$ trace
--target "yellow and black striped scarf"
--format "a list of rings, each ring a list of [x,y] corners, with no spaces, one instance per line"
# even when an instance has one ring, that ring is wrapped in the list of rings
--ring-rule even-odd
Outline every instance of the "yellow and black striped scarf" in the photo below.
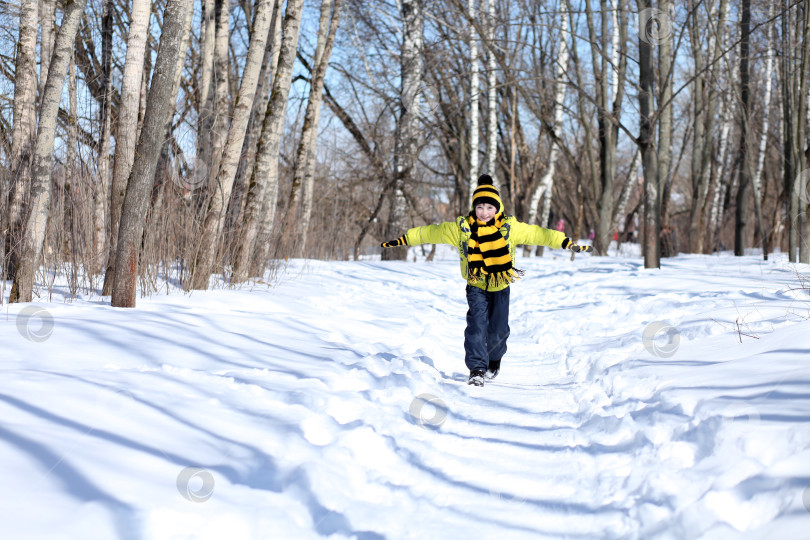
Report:
[[[511,255],[506,240],[499,230],[505,223],[502,211],[488,222],[482,222],[471,215],[468,219],[471,231],[471,235],[468,242],[467,256],[468,264],[468,276],[471,283],[486,279],[487,287],[505,285],[512,283],[523,275],[523,271],[513,268]]]

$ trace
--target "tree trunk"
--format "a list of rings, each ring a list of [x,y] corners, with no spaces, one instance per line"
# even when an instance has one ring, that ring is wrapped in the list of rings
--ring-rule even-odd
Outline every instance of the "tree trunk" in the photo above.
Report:
[[[215,192],[218,188],[215,182],[218,174],[226,140],[229,132],[228,124],[229,114],[229,39],[230,32],[229,23],[229,0],[217,0],[217,8],[216,35],[214,48],[212,121],[210,131],[210,140],[208,152],[208,177],[209,197],[216,196]]]
[[[403,42],[400,60],[400,77],[401,83],[399,116],[397,120],[394,163],[395,181],[390,201],[388,221],[385,232],[386,238],[395,238],[404,233],[407,224],[405,186],[412,180],[418,152],[418,117],[419,95],[422,78],[423,59],[422,54],[424,18],[422,0],[402,0],[400,5],[403,22]],[[382,260],[404,260],[407,255],[407,249],[383,250]]]
[[[593,177],[593,191],[597,199],[598,220],[596,226],[594,247],[597,254],[606,254],[612,235],[612,223],[615,206],[614,190],[618,139],[618,123],[620,119],[626,63],[625,55],[618,55],[616,48],[624,46],[627,31],[624,17],[615,17],[612,31],[608,31],[608,22],[611,15],[606,9],[601,11],[601,45],[596,33],[590,4],[586,2],[586,13],[591,46],[593,70],[597,75],[596,98],[598,121],[599,162],[599,177]],[[609,37],[614,46],[613,57],[619,59],[617,65],[609,62],[607,53]]]
[[[314,194],[314,177],[315,151],[317,139],[319,117],[323,95],[324,79],[333,47],[340,18],[343,0],[323,0],[315,64],[315,70],[312,74],[309,96],[302,131],[302,136],[296,163],[293,180],[293,185],[298,181],[304,180],[303,216],[298,228],[301,240],[299,245],[298,256],[305,256],[308,236],[312,214]],[[303,177],[299,172],[299,168],[303,164]],[[289,209],[294,217],[294,206]],[[294,202],[292,196],[289,201]]]
[[[41,0],[40,5],[41,32],[40,47],[40,101],[44,93],[44,86],[46,83],[54,48],[54,42],[56,35],[56,8],[57,0]]]
[[[498,185],[496,166],[497,150],[497,120],[498,116],[496,59],[494,50],[495,22],[495,0],[488,0],[487,11],[486,38],[489,45],[487,55],[487,78],[488,92],[486,162],[486,172],[492,177],[494,185]]]
[[[135,146],[139,136],[138,123],[141,95],[141,84],[144,73],[144,63],[151,2],[147,0],[133,0],[130,16],[130,23],[125,62],[121,85],[121,95],[118,111],[118,119],[115,138],[116,144],[113,162],[113,175],[110,193],[110,226],[105,276],[102,292],[104,296],[111,295],[114,273],[119,223],[126,185],[135,157]]]
[[[110,136],[112,103],[112,64],[113,12],[112,0],[105,0],[103,5],[102,24],[102,52],[101,75],[102,101],[100,105],[100,121],[101,131],[99,135],[98,156],[98,176],[94,191],[94,199],[93,254],[89,271],[96,274],[103,270],[105,265],[107,209],[108,205],[108,193],[110,177]]]
[[[766,56],[765,82],[766,86],[763,108],[763,114],[762,131],[760,139],[756,170],[752,180],[756,219],[763,251],[763,259],[767,261],[770,249],[769,234],[764,225],[765,221],[762,211],[761,181],[767,145],[769,126],[770,109],[772,94],[772,83],[774,62],[773,39],[773,23],[769,23]],[[768,20],[773,19],[773,4],[769,3]]]
[[[807,211],[807,198],[802,192],[808,190],[806,186],[805,161],[806,127],[804,120],[807,113],[808,71],[810,67],[810,8],[804,3],[796,7],[795,30],[790,23],[792,7],[789,2],[784,0],[782,20],[782,84],[784,127],[783,154],[784,164],[784,185],[786,197],[788,226],[788,249],[790,262],[798,262],[805,258],[810,257],[810,253],[805,246],[807,239],[802,240],[802,213]],[[798,46],[799,59],[798,66],[795,58]]]
[[[37,0],[26,0],[20,5],[19,36],[17,44],[15,71],[11,154],[9,167],[11,172],[11,188],[7,212],[0,222],[2,233],[0,248],[4,250],[4,263],[0,271],[4,279],[10,278],[15,274],[19,253],[18,249],[22,224],[22,215],[23,203],[31,182],[31,162],[36,136],[36,98],[37,94],[36,51],[38,12]]]
[[[470,139],[470,172],[467,184],[468,190],[468,207],[472,202],[473,193],[477,185],[477,179],[479,175],[479,140],[480,136],[479,117],[479,98],[480,90],[479,57],[478,45],[476,39],[476,31],[474,26],[471,22],[468,29],[468,38],[470,50]],[[468,0],[467,14],[470,20],[474,20],[476,15],[475,0]]]
[[[672,160],[673,108],[672,104],[674,68],[672,42],[673,36],[663,36],[658,42],[658,67],[659,79],[661,88],[658,101],[660,118],[658,126],[658,153],[657,157],[659,186],[663,188],[668,182]],[[661,219],[663,223],[668,223],[668,202],[661,197]],[[670,0],[662,0],[659,4],[663,13],[668,14],[673,12]]]
[[[288,0],[282,31],[283,37],[280,44],[277,65],[274,71],[271,95],[266,107],[261,134],[258,145],[257,155],[250,182],[244,224],[244,236],[238,249],[232,279],[236,282],[244,281],[249,273],[253,274],[262,271],[256,267],[264,264],[270,248],[269,236],[274,227],[278,189],[278,171],[280,144],[299,33],[303,0]],[[256,246],[258,237],[265,240],[262,245]],[[276,35],[273,40],[278,44]]]
[[[233,113],[233,118],[211,194],[202,232],[200,250],[192,272],[190,289],[206,289],[212,272],[226,214],[227,204],[230,199],[240,155],[255,94],[272,18],[273,0],[259,0],[256,7],[256,15],[242,78]]]
[[[21,243],[19,263],[14,276],[9,302],[30,302],[32,298],[34,279],[42,251],[45,233],[50,207],[52,188],[51,178],[57,114],[75,38],[85,5],[85,0],[69,0],[65,3],[62,23],[56,39],[53,57],[43,95],[36,144],[33,157],[32,177],[29,206]]]
[[[740,104],[741,124],[738,160],[739,165],[739,185],[737,193],[735,223],[735,245],[734,250],[735,256],[743,256],[745,249],[749,214],[748,207],[750,195],[750,174],[747,132],[749,127],[749,109],[750,105],[749,88],[749,67],[750,27],[750,0],[742,0],[740,27],[741,31],[740,78]]]
[[[277,62],[280,37],[279,33],[281,1],[275,0],[271,20],[268,42],[262,62],[259,80],[242,151],[243,157],[239,164],[235,185],[239,185],[241,190],[238,207],[234,212],[232,217],[235,243],[239,241],[237,237],[241,232],[249,190],[249,182],[255,163],[259,138],[261,134],[263,115],[269,96],[271,85],[271,74],[275,72]]]
[[[191,8],[187,0],[168,0],[164,13],[160,44],[146,106],[143,125],[135,152],[136,157],[127,183],[118,235],[111,305],[115,307],[135,307],[139,255],[149,197],[153,186],[155,172],[165,133],[166,120],[174,104],[176,97],[173,93],[176,72],[177,58],[181,53],[186,16],[186,10]]]
[[[808,127],[804,120],[809,114],[810,101],[807,97],[810,73],[810,7],[806,1],[801,4],[799,31],[797,38],[800,42],[800,62],[797,71],[798,82],[796,125],[796,142],[794,150],[797,169],[801,171],[799,180],[795,182],[794,192],[799,193],[796,197],[799,228],[796,235],[799,250],[798,257],[798,262],[806,264],[810,263],[810,217],[810,171],[807,167],[810,156],[810,146],[807,146],[807,133]]]
[[[201,41],[200,82],[198,98],[199,124],[197,142],[197,160],[194,167],[210,163],[210,132],[213,121],[213,99],[212,85],[214,54],[214,47],[216,36],[216,11],[220,8],[221,0],[202,0]],[[208,170],[203,178],[208,178]]]
[[[654,107],[654,62],[652,45],[644,32],[640,32],[639,41],[639,97],[640,131],[638,141],[640,149],[644,179],[644,236],[642,248],[645,268],[660,268],[660,252],[659,247],[660,225],[660,205],[657,155],[654,143],[655,127],[653,123]],[[651,8],[651,0],[638,0],[638,6],[640,13]]]

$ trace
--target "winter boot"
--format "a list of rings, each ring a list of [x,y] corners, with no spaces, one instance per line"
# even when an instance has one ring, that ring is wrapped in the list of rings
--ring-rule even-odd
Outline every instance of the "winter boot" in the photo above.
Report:
[[[491,361],[488,366],[486,374],[487,379],[494,379],[498,374],[500,370],[500,366],[501,362],[500,361]]]
[[[468,383],[469,385],[480,386],[484,386],[485,372],[480,370],[474,370],[470,372],[470,377]]]

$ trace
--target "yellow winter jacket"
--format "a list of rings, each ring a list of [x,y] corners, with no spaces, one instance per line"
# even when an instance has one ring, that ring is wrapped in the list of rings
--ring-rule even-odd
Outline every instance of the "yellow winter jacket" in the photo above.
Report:
[[[423,244],[448,244],[456,247],[460,258],[460,264],[461,274],[470,285],[483,289],[493,291],[505,289],[509,284],[488,287],[483,279],[474,282],[469,280],[467,268],[467,247],[471,232],[466,216],[459,216],[456,220],[425,226],[411,228],[406,233],[407,244],[411,246]],[[515,251],[517,245],[541,245],[557,249],[562,248],[562,242],[566,237],[564,233],[520,222],[513,216],[506,216],[504,225],[500,230],[508,245],[513,265],[515,261]]]

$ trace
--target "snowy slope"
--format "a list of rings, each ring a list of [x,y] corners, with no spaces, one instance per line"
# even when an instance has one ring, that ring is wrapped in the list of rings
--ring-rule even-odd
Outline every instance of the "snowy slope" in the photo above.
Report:
[[[500,377],[480,390],[466,385],[462,338],[466,303],[458,265],[446,250],[433,263],[419,262],[294,262],[279,286],[143,297],[134,311],[109,308],[109,297],[3,306],[0,390],[0,539],[197,539],[416,538],[803,539],[810,536],[810,297],[800,282],[810,270],[779,259],[763,262],[754,257],[686,256],[664,260],[661,270],[645,270],[640,259],[579,257],[572,262],[559,251],[519,261],[527,276],[512,287],[509,348]]]

